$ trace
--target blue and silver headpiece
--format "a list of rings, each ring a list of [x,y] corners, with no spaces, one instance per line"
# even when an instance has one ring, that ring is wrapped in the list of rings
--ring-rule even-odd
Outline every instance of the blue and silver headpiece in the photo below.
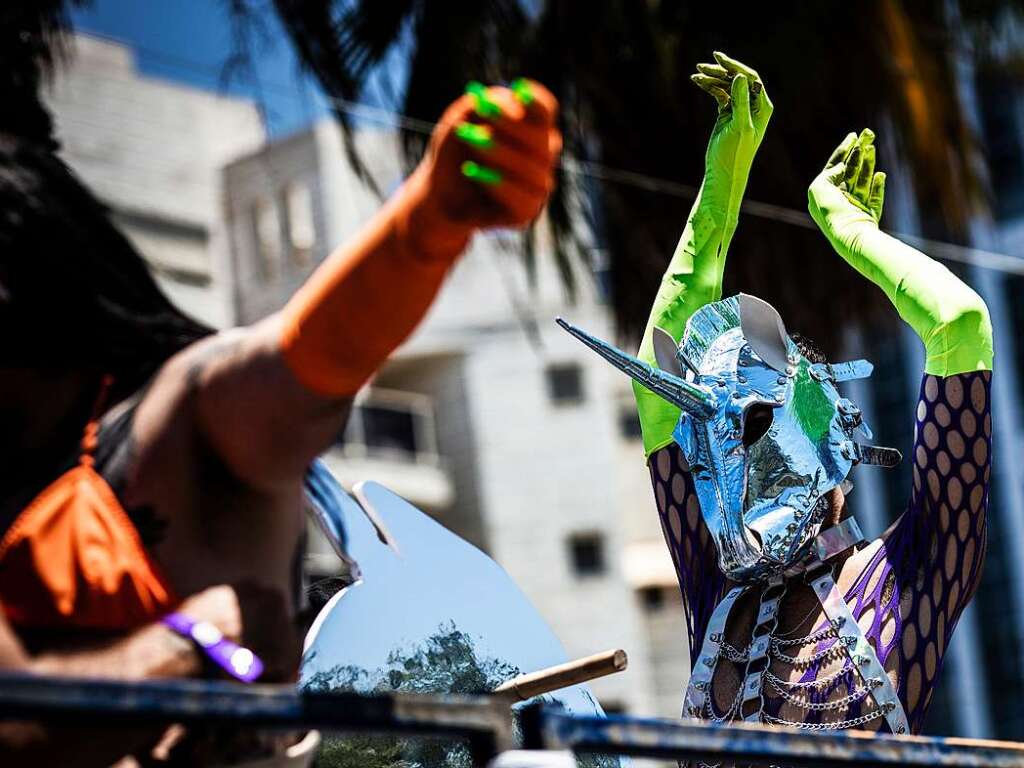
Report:
[[[683,411],[673,435],[690,467],[704,520],[718,548],[720,569],[733,581],[747,582],[781,574],[803,561],[820,529],[825,512],[824,494],[844,482],[853,464],[862,463],[893,466],[901,459],[898,451],[856,443],[855,434],[872,439],[857,407],[837,392],[836,383],[869,376],[873,366],[865,360],[836,364],[813,363],[805,358],[787,333],[779,314],[768,302],[743,294],[703,306],[690,319],[678,347],[667,332],[655,329],[656,369],[558,318],[562,327],[635,380]]]

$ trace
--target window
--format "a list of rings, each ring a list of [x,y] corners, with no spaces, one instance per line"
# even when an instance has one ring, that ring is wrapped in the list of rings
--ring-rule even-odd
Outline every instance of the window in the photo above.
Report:
[[[337,437],[336,444],[347,455],[357,457],[373,457],[408,462],[434,464],[439,462],[432,400],[421,394],[373,388],[353,406],[345,432]]]
[[[256,246],[256,257],[259,275],[266,281],[273,280],[278,275],[280,243],[280,227],[276,208],[272,201],[265,199],[259,199],[252,206],[251,217],[254,239]]]
[[[583,399],[582,382],[582,371],[579,365],[574,363],[549,365],[546,371],[548,393],[552,402],[559,405],[580,403]]]
[[[569,540],[570,559],[573,570],[576,575],[582,577],[598,575],[604,573],[606,569],[603,537],[599,532],[573,535]]]
[[[369,403],[360,407],[361,416],[363,423],[366,448],[372,451],[404,453],[413,456],[417,453],[417,414],[412,410],[391,405],[376,405]]]
[[[649,612],[655,612],[661,610],[665,604],[665,591],[662,587],[653,586],[643,588],[639,591],[642,604],[645,610]]]
[[[642,436],[641,425],[638,411],[636,406],[632,399],[621,403],[619,409],[618,422],[620,435],[625,439],[630,440],[640,440]]]
[[[293,182],[285,186],[282,195],[282,207],[285,213],[286,227],[288,235],[289,257],[294,264],[301,267],[309,266],[313,260],[313,249],[316,242],[312,195],[308,184]]]

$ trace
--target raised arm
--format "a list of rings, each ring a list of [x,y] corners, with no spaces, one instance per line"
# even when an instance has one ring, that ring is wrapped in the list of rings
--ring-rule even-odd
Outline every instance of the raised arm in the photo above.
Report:
[[[913,481],[906,511],[884,535],[886,551],[899,562],[899,583],[917,586],[911,590],[896,589],[888,608],[881,604],[878,610],[919,617],[916,658],[906,644],[893,646],[903,652],[901,668],[911,677],[947,646],[958,620],[979,585],[986,549],[986,521],[992,456],[991,373],[993,358],[992,330],[986,306],[980,297],[945,267],[878,229],[884,200],[885,174],[875,171],[874,135],[866,129],[859,137],[850,133],[809,188],[809,212],[838,252],[854,268],[881,288],[925,345],[927,360],[915,414],[915,440],[911,456]],[[905,703],[915,733],[921,726],[926,702],[910,685]],[[875,566],[868,567],[864,577],[866,583]]]
[[[835,151],[823,170],[810,186],[808,196],[811,215],[835,249],[852,267],[884,291],[904,321],[910,325],[924,344],[926,351],[926,373],[940,377],[991,369],[993,360],[992,329],[986,305],[980,297],[949,270],[924,254],[881,231],[878,226],[884,201],[885,173],[875,171],[874,134],[866,128],[859,137],[851,132]]]
[[[184,398],[194,403],[198,430],[239,479],[266,489],[296,485],[309,461],[329,444],[341,427],[350,399],[417,326],[434,299],[448,271],[475,232],[484,227],[524,227],[540,213],[553,184],[553,168],[562,144],[555,123],[558,102],[539,84],[518,80],[512,89],[473,87],[447,110],[434,131],[425,159],[387,204],[355,236],[330,256],[280,313],[254,327],[224,334],[187,353],[168,377],[179,390],[177,402]]]
[[[719,114],[707,148],[704,180],[656,296],[638,357],[656,366],[653,344],[654,328],[663,328],[678,342],[691,315],[700,307],[721,297],[726,253],[737,224],[739,209],[751,165],[773,109],[757,73],[716,51],[716,65],[700,64],[692,80],[716,99]],[[635,384],[634,389],[643,432],[644,445],[664,536],[674,563],[683,601],[691,647],[703,637],[709,618],[725,587],[725,578],[717,564],[715,548],[700,514],[698,499],[678,446],[672,442],[672,434],[679,417],[679,409]]]
[[[753,70],[715,51],[716,64],[698,64],[698,72],[690,79],[714,97],[718,105],[718,116],[707,148],[704,179],[677,246],[663,278],[653,305],[639,352],[640,358],[654,365],[653,332],[656,327],[664,329],[678,342],[690,316],[703,305],[721,298],[726,253],[737,225],[739,210],[754,156],[761,142],[773,108],[758,74]],[[638,385],[633,385],[642,427],[645,452],[647,456],[668,444],[679,416],[679,409]]]

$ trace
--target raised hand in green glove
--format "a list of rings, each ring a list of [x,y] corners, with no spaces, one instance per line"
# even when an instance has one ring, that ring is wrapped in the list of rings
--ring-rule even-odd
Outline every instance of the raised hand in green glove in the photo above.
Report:
[[[933,375],[946,376],[978,370],[990,370],[992,365],[992,330],[987,309],[981,298],[943,265],[881,231],[878,226],[884,202],[885,173],[875,171],[874,133],[866,128],[858,135],[850,133],[834,152],[823,170],[808,188],[808,203],[811,216],[839,254],[860,273],[881,288],[893,303],[903,320],[913,328],[926,347],[926,372]]]
[[[858,135],[851,132],[833,152],[824,169],[812,183],[808,191],[809,209],[811,216],[837,249],[850,250],[851,244],[846,241],[857,236],[864,228],[877,229],[882,214],[886,177],[884,172],[875,172],[876,152],[874,143],[875,134],[866,128]]]
[[[638,355],[654,366],[653,329],[660,326],[678,342],[690,316],[703,305],[721,298],[726,253],[737,224],[740,206],[754,156],[763,138],[773,106],[756,71],[716,51],[716,64],[698,64],[693,82],[714,97],[718,105],[718,116],[707,148],[704,180],[658,292]],[[643,434],[646,455],[669,443],[679,415],[678,409],[639,385],[634,386]]]
[[[708,200],[712,210],[723,214],[726,226],[731,226],[724,244],[726,248],[736,225],[740,205],[754,156],[762,141],[774,107],[756,71],[720,52],[714,52],[715,64],[697,64],[698,72],[690,77],[692,81],[715,98],[719,109],[719,116],[712,133],[706,156],[704,188],[712,198]]]

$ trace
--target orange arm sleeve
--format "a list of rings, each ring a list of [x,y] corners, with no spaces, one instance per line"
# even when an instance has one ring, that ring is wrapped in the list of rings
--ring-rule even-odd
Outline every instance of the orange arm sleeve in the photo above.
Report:
[[[530,97],[524,104],[506,87],[487,88],[488,116],[482,118],[473,96],[462,96],[448,108],[435,129],[425,160],[401,189],[352,241],[331,256],[283,309],[280,345],[286,364],[305,387],[327,397],[352,396],[418,324],[435,297],[450,266],[466,246],[473,231],[483,227],[523,227],[539,215],[553,183],[553,169],[562,141],[556,127],[557,100],[538,83],[528,82]],[[464,178],[466,160],[486,166],[491,179],[485,183]],[[468,146],[465,130],[469,123],[477,125],[473,135],[483,139],[483,146]]]
[[[426,227],[419,220],[423,215],[415,206],[421,181],[415,174],[353,240],[331,255],[283,309],[281,347],[287,365],[306,388],[328,397],[352,396],[394,350],[410,335],[433,301],[451,264],[466,246],[471,230],[444,225],[435,217]]]

